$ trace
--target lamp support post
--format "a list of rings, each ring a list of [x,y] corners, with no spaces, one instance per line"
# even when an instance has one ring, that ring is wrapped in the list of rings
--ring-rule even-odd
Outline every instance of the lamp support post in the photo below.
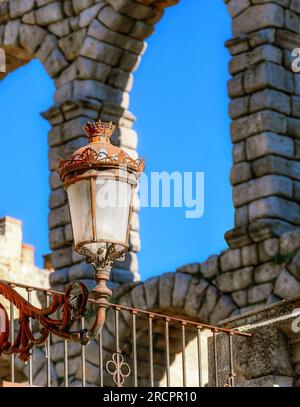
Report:
[[[106,311],[109,306],[109,302],[108,299],[112,296],[112,292],[107,286],[107,282],[109,279],[110,270],[104,269],[97,269],[95,275],[97,286],[92,290],[92,294],[93,298],[97,301],[96,308],[96,315],[95,320],[91,329],[89,330],[86,329],[82,330],[80,336],[81,336],[80,340],[81,344],[86,345],[93,339],[97,337],[101,331],[104,325],[106,316]]]
[[[81,343],[84,345],[88,344],[91,340],[98,336],[105,322],[107,308],[109,307],[109,303],[108,299],[112,296],[112,291],[106,286],[110,278],[110,274],[112,266],[114,260],[124,260],[125,251],[121,257],[118,253],[118,258],[114,259],[114,245],[110,245],[107,250],[105,255],[101,252],[96,255],[85,249],[81,249],[80,253],[86,256],[87,263],[93,265],[95,272],[96,287],[92,291],[92,296],[97,301],[96,310],[96,315],[94,323],[90,330],[84,329],[86,330],[81,331]]]

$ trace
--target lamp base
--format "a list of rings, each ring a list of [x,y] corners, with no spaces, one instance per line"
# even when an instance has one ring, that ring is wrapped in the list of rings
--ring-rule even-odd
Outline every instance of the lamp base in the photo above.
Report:
[[[111,242],[105,250],[99,249],[96,254],[92,252],[87,248],[83,246],[80,250],[80,254],[86,255],[86,261],[94,266],[95,272],[95,279],[97,283],[96,287],[92,291],[93,298],[97,301],[96,308],[96,317],[93,325],[90,330],[83,330],[81,333],[81,344],[86,345],[93,339],[98,336],[104,326],[106,315],[106,310],[109,306],[109,302],[108,300],[112,295],[112,291],[107,286],[107,282],[109,281],[111,269],[114,261],[123,259],[127,250],[125,248],[123,252],[118,251],[115,244]]]

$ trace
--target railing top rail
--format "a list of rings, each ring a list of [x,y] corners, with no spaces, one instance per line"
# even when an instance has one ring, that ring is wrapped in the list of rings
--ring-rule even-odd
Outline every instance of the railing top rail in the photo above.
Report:
[[[128,312],[138,314],[142,314],[151,318],[159,318],[159,319],[171,322],[171,321],[187,325],[192,326],[199,329],[206,329],[216,333],[224,333],[232,335],[242,336],[246,337],[250,337],[253,335],[245,332],[241,332],[235,329],[217,327],[212,325],[203,323],[170,316],[153,312],[129,307],[118,304],[109,303],[109,307],[111,308],[128,311]],[[32,291],[32,290],[46,294],[53,295],[51,294],[63,295],[64,293],[59,291],[38,287],[16,282],[11,281],[7,280],[0,280],[9,285],[13,287],[23,288],[23,289]],[[98,303],[98,301],[90,298],[89,297],[88,302],[96,304]]]
[[[185,319],[170,316],[149,311],[142,310],[124,306],[117,304],[110,304],[111,307],[118,309],[125,310],[129,312],[134,313],[143,314],[153,318],[154,317],[159,318],[165,320],[177,322],[183,324],[189,325],[201,329],[207,329],[217,333],[225,333],[229,334],[250,337],[253,335],[248,333],[242,332],[232,329],[223,328],[200,322],[197,322]],[[97,303],[97,300],[90,299],[89,302]]]

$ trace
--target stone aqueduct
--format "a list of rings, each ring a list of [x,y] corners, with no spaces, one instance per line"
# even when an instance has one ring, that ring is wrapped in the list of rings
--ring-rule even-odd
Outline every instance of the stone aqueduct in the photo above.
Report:
[[[116,264],[112,274],[113,295],[121,304],[200,319],[204,322],[216,323],[230,316],[300,294],[300,75],[291,71],[291,50],[300,46],[300,0],[224,0],[232,19],[233,38],[226,42],[231,58],[229,69],[232,76],[228,84],[228,92],[231,99],[230,107],[233,165],[230,176],[235,210],[235,228],[225,234],[229,248],[220,254],[211,256],[201,264],[191,264],[181,267],[175,272],[152,278],[144,283],[139,282],[137,255],[140,247],[138,217],[138,201],[135,206],[130,235],[130,250],[124,263]],[[56,271],[51,274],[51,286],[59,290],[67,282],[80,278],[91,286],[94,273],[72,249],[72,237],[65,193],[55,170],[58,156],[65,156],[86,142],[82,135],[82,126],[89,119],[112,120],[120,125],[113,141],[133,156],[137,156],[137,134],[132,128],[135,119],[129,110],[129,95],[133,82],[133,74],[140,62],[145,48],[145,42],[163,15],[165,8],[176,4],[179,0],[10,0],[0,2],[0,46],[7,52],[7,74],[35,58],[39,59],[55,83],[54,105],[43,115],[53,126],[49,134],[49,164],[51,193],[50,197],[49,232],[53,265]],[[106,329],[109,338],[111,334],[109,320]],[[59,375],[57,361],[55,375]]]

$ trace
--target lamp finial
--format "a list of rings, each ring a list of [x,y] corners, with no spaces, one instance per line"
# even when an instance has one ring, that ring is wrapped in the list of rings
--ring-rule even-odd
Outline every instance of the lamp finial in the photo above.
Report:
[[[98,141],[95,139],[99,139],[102,136],[106,138],[110,138],[114,132],[117,126],[111,121],[112,122],[103,122],[99,120],[95,122],[93,121],[88,121],[84,127],[83,127],[89,139],[89,141]]]

